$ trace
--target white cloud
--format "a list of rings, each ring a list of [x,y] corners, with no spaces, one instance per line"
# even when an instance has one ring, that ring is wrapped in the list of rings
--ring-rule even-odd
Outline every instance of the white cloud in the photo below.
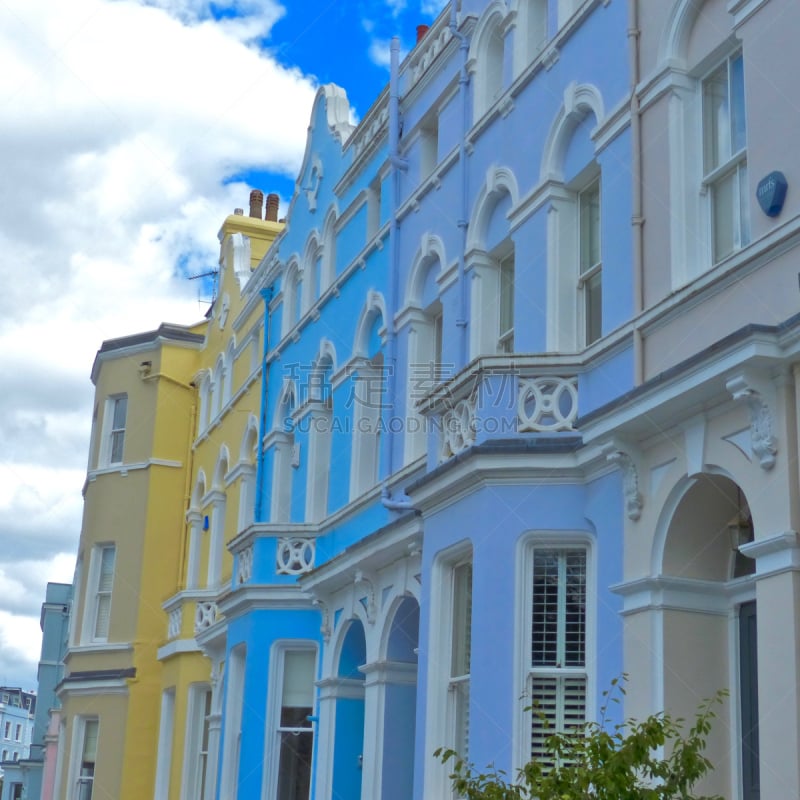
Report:
[[[44,585],[63,558],[74,564],[93,395],[88,372],[102,340],[154,328],[163,320],[189,324],[202,316],[195,284],[179,276],[179,258],[187,272],[198,272],[216,265],[218,225],[235,206],[246,207],[249,187],[226,180],[250,168],[294,177],[302,157],[310,109],[316,88],[312,80],[278,64],[257,47],[284,10],[269,0],[215,2],[215,8],[235,12],[237,17],[214,21],[207,0],[155,0],[146,4],[126,0],[8,0],[0,6],[0,146],[4,156],[4,178],[0,185],[0,271],[5,291],[4,313],[0,317],[0,371],[5,376],[0,405],[0,539],[7,544],[0,559],[0,636],[4,651],[38,643],[38,607],[44,599]],[[8,562],[27,562],[32,579],[15,588],[15,612],[1,582],[19,574]]]

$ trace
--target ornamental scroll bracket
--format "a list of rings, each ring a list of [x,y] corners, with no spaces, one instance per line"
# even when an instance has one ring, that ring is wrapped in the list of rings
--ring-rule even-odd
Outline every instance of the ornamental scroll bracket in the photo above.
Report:
[[[774,468],[778,446],[778,440],[773,433],[773,410],[776,400],[774,387],[768,380],[760,379],[752,372],[747,371],[734,376],[726,382],[726,388],[731,394],[734,400],[745,403],[749,413],[750,421],[751,451],[758,459],[761,467],[765,470]]]
[[[318,598],[312,599],[312,605],[319,609],[321,616],[321,620],[320,631],[325,643],[329,643],[332,631],[331,624],[331,617],[329,607],[326,603]]]
[[[626,515],[632,522],[640,519],[644,503],[643,497],[640,489],[638,469],[630,448],[618,442],[612,442],[604,450],[607,461],[618,466],[622,473]]]
[[[375,586],[374,581],[361,570],[357,570],[354,575],[354,586],[364,586],[366,589],[366,603],[365,607],[368,623],[374,624],[376,617],[376,612],[377,608]]]

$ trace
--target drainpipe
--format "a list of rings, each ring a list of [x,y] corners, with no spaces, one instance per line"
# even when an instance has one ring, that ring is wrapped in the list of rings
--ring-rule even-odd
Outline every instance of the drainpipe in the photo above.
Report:
[[[639,52],[640,36],[638,21],[638,0],[628,0],[628,47],[631,88],[630,108],[632,160],[632,209],[633,245],[632,252],[634,319],[633,339],[634,357],[634,385],[640,385],[644,379],[644,360],[643,339],[638,319],[644,307],[643,272],[643,234],[642,169],[641,116],[638,93],[638,86],[640,78]]]
[[[453,36],[459,40],[460,44],[461,63],[459,77],[459,91],[462,115],[462,129],[459,144],[459,159],[461,186],[461,200],[457,224],[461,232],[461,241],[458,254],[458,264],[457,279],[459,287],[459,318],[455,321],[459,331],[459,369],[464,367],[468,360],[468,294],[465,275],[465,257],[468,228],[468,210],[467,206],[468,190],[468,176],[466,160],[466,137],[469,126],[468,87],[470,78],[467,69],[469,46],[469,38],[458,30],[456,0],[451,0],[450,18],[449,27]]]
[[[273,297],[273,287],[271,286],[260,291],[265,304],[264,325],[264,338],[261,369],[262,369],[260,414],[256,482],[255,522],[263,521],[262,517],[264,488],[263,487],[264,458],[263,441],[266,431],[267,405],[268,371],[266,360],[269,351],[270,337],[270,312],[269,305]]]
[[[389,116],[388,125],[389,147],[389,158],[392,175],[392,193],[389,253],[389,275],[386,322],[388,359],[387,388],[388,397],[393,400],[397,395],[397,345],[394,319],[396,312],[400,263],[399,240],[399,222],[397,211],[400,200],[400,181],[401,171],[407,170],[407,161],[399,156],[400,119],[398,78],[399,80],[399,61],[400,41],[396,35],[391,41],[390,55]],[[382,452],[382,476],[381,503],[389,510],[399,511],[411,508],[409,498],[393,499],[387,484],[393,469],[394,447],[394,435],[389,431],[387,445]]]

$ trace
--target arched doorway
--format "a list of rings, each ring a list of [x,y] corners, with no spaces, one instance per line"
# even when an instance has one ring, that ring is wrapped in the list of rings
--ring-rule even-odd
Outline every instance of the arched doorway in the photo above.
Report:
[[[360,798],[363,769],[364,729],[364,675],[360,668],[366,663],[366,642],[364,629],[360,620],[354,619],[349,624],[343,640],[337,668],[337,695],[335,703],[334,746],[332,797],[338,799]]]
[[[754,528],[748,504],[740,487],[727,476],[704,474],[693,477],[678,502],[668,524],[662,557],[663,698],[666,711],[689,720],[700,702],[726,687],[730,692],[730,714],[719,713],[709,736],[707,754],[715,766],[703,790],[753,800],[759,798],[757,611],[755,597],[755,562],[739,550],[754,539]],[[742,786],[741,794],[730,784]]]

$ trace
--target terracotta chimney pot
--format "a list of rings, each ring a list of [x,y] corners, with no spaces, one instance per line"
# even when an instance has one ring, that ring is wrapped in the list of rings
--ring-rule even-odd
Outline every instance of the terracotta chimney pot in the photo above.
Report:
[[[416,25],[416,43],[418,44],[422,39],[425,35],[429,29],[429,25],[424,24]]]
[[[275,193],[269,193],[267,197],[265,218],[267,221],[278,222],[279,195]]]
[[[257,189],[250,192],[250,208],[249,217],[261,219],[262,215],[263,202],[264,198],[263,192]]]

